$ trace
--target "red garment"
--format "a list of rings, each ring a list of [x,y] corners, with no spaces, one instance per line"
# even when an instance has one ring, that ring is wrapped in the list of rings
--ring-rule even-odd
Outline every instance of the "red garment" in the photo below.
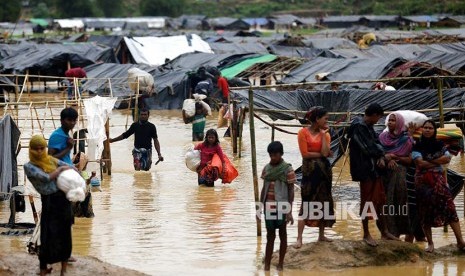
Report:
[[[223,77],[219,77],[217,81],[217,85],[219,89],[221,89],[223,96],[223,97],[227,99],[229,94],[229,86],[227,80]]]
[[[203,143],[199,143],[195,148],[195,150],[199,150],[201,152],[200,156],[201,160],[200,165],[201,168],[211,161],[215,152],[219,157],[222,163],[225,163],[225,158],[222,150],[219,144],[211,147],[207,146]]]
[[[86,78],[87,76],[85,71],[80,67],[78,67],[69,69],[65,72],[65,76],[69,78]]]

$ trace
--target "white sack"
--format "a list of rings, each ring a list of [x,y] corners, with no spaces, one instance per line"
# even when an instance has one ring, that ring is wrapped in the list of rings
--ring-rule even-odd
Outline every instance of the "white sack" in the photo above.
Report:
[[[185,157],[185,161],[186,165],[191,171],[196,172],[197,169],[200,164],[200,151],[196,150],[190,150],[186,153]]]
[[[78,172],[73,169],[67,169],[59,174],[57,181],[57,187],[66,194],[67,199],[72,202],[84,201],[85,195],[86,184],[84,180]]]
[[[154,85],[154,79],[152,75],[147,72],[137,68],[132,68],[128,70],[128,80],[129,86],[134,93],[138,92],[137,91],[137,77],[139,77],[139,92],[145,93],[149,94],[147,93],[155,92]]]

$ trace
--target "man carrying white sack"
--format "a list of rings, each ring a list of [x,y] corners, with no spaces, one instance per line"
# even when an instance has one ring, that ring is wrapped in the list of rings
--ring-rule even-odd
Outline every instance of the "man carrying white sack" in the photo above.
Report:
[[[206,123],[206,116],[211,114],[211,110],[207,103],[203,102],[203,99],[205,99],[205,95],[193,94],[195,100],[189,99],[185,100],[182,112],[183,120],[185,124],[192,123],[192,141],[194,142],[199,141],[203,141],[204,137],[204,131]]]

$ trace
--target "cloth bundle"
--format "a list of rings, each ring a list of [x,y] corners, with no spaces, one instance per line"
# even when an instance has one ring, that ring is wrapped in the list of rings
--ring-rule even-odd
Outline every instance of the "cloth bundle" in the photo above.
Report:
[[[185,161],[186,165],[191,171],[196,172],[197,169],[200,164],[200,151],[191,149],[187,152],[185,156]]]
[[[57,187],[66,194],[67,199],[72,202],[81,202],[85,200],[86,183],[82,177],[78,172],[73,169],[69,169],[60,173],[57,179]]]

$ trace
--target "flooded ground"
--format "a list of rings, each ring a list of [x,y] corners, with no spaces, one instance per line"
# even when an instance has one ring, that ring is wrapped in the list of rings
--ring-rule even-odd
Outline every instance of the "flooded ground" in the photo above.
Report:
[[[197,187],[196,174],[188,170],[184,164],[184,150],[191,145],[191,126],[183,124],[179,111],[151,111],[150,119],[157,127],[161,148],[165,161],[153,167],[150,172],[133,172],[131,153],[133,138],[112,144],[113,172],[110,177],[105,176],[101,186],[102,191],[93,193],[94,219],[78,218],[73,228],[73,254],[93,256],[109,263],[154,275],[171,275],[176,274],[201,275],[217,274],[226,275],[263,275],[262,262],[266,240],[266,231],[263,225],[263,238],[257,238],[254,213],[249,131],[248,122],[244,127],[244,134],[242,158],[233,161],[241,175],[232,184],[224,185],[218,182],[214,188]],[[385,273],[401,275],[459,275],[465,272],[465,257],[426,265],[411,265],[404,267],[371,267],[360,269],[347,269],[330,273],[337,275],[369,275]],[[347,164],[341,171],[342,161],[334,169],[334,182],[342,171],[341,180],[335,184],[335,200],[339,202],[356,202],[359,190],[356,184],[351,182]],[[348,239],[357,240],[361,238],[361,222],[350,218],[346,220],[339,220],[332,229],[328,230],[328,236],[335,239]],[[271,137],[271,130],[260,122],[256,122],[258,167],[260,171],[268,161],[266,149]],[[276,140],[283,141],[285,152],[284,158],[296,168],[301,164],[296,136],[276,132]],[[29,236],[9,237],[0,235],[0,247],[3,251],[24,251]],[[111,119],[111,137],[116,137],[125,130],[126,111],[115,110]],[[433,231],[436,248],[456,241],[451,230],[445,234],[441,227]],[[453,157],[451,168],[465,174],[465,161],[463,156]],[[0,202],[0,222],[6,222],[10,213],[6,202]],[[19,213],[17,222],[34,222],[29,204],[26,213]],[[304,243],[316,241],[317,230],[305,228]],[[221,138],[221,145],[232,161],[232,149],[229,138]],[[293,244],[298,230],[296,224],[288,228],[288,241]],[[461,219],[463,215],[463,192],[455,199]],[[286,269],[286,275],[310,275],[306,272]],[[27,149],[23,149],[19,157],[20,165],[27,161]],[[207,127],[216,128],[216,114],[207,121]],[[40,210],[40,199],[35,198],[36,205]],[[23,128],[24,132],[32,132],[30,128]],[[226,129],[219,129],[221,137]],[[19,183],[23,183],[22,169]],[[296,205],[301,200],[299,194]],[[374,228],[372,232],[379,236]],[[279,242],[277,238],[276,250]]]

